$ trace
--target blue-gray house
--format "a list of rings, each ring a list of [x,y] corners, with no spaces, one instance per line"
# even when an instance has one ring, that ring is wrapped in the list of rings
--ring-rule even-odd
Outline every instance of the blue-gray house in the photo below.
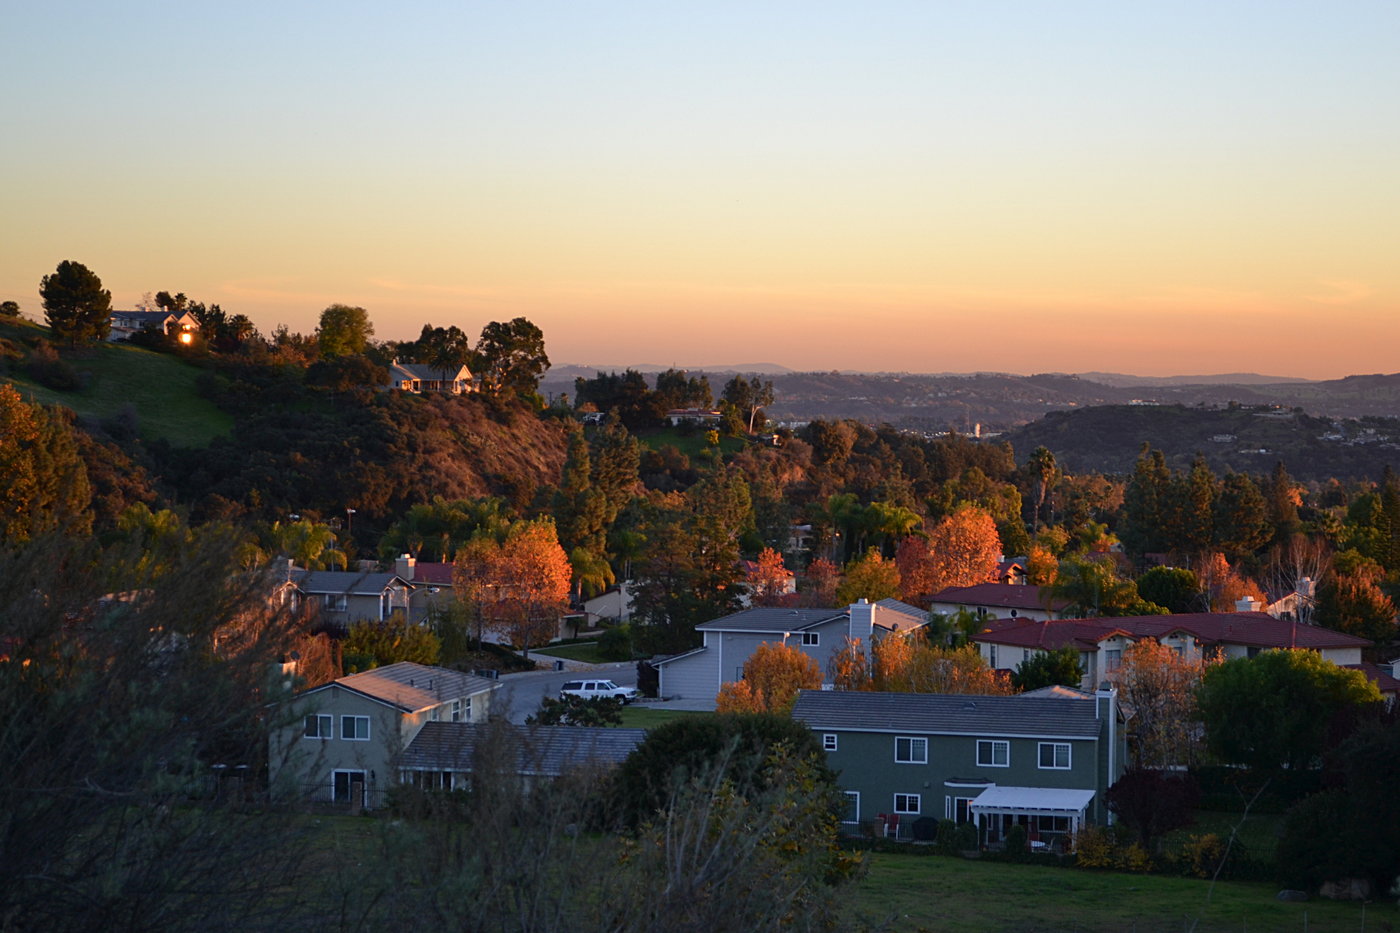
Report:
[[[1046,846],[1087,824],[1108,822],[1102,794],[1124,771],[1126,750],[1116,690],[1102,689],[1093,694],[1063,689],[1010,696],[990,696],[829,691],[801,691],[792,715],[816,732],[848,801],[842,828],[851,833],[872,831],[909,839],[914,822],[926,817],[976,823],[983,843],[997,843],[1014,823],[1024,825],[1034,846]]]

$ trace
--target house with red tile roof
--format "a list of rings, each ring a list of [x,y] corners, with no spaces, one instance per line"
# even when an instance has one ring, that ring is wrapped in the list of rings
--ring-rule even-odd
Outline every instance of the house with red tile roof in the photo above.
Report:
[[[1211,613],[1035,621],[1008,626],[992,627],[973,637],[980,653],[995,670],[1013,671],[1029,656],[1070,646],[1079,653],[1083,689],[1091,689],[1119,666],[1124,648],[1143,638],[1152,638],[1189,658],[1222,658],[1252,657],[1266,649],[1299,648],[1319,651],[1323,658],[1341,666],[1362,665],[1361,649],[1371,645],[1370,640],[1328,629],[1275,618],[1263,612]]]
[[[963,610],[970,611],[986,619],[1041,620],[1059,618],[1068,605],[1068,601],[1052,597],[1048,588],[1012,583],[982,583],[971,586],[949,587],[933,595],[930,609],[931,613],[950,614]]]

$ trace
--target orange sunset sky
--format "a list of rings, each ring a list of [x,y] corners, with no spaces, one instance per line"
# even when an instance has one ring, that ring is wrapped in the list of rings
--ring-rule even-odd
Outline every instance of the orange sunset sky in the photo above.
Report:
[[[1392,2],[1263,3],[659,2],[243,3],[10,4],[0,16],[8,42],[0,108],[0,295],[39,319],[38,280],[68,258],[100,274],[119,308],[162,288],[249,315],[266,334],[281,322],[305,332],[333,301],[366,306],[380,338],[412,338],[425,322],[477,332],[484,322],[525,315],[542,328],[555,363],[708,365],[769,361],[800,369],[1029,372],[1106,370],[1156,375],[1251,371],[1318,378],[1400,370],[1400,5]]]

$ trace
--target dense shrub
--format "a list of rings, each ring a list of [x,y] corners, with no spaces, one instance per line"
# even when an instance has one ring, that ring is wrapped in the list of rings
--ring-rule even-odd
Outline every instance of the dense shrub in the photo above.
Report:
[[[597,642],[599,655],[603,658],[610,661],[624,661],[631,660],[633,655],[630,632],[630,628],[625,625],[606,629],[599,637]]]

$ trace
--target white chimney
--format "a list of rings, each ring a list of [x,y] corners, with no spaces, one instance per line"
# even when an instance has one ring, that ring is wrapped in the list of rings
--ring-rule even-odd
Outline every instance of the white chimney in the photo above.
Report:
[[[874,621],[874,614],[875,606],[863,597],[848,607],[849,623],[848,633],[851,640],[860,640],[866,651],[870,650]]]
[[[1236,612],[1255,612],[1260,611],[1262,607],[1262,603],[1258,600],[1249,596],[1240,598],[1236,602]]]
[[[414,577],[414,569],[416,565],[416,559],[406,553],[396,559],[395,564],[395,573],[404,580],[411,582]]]

